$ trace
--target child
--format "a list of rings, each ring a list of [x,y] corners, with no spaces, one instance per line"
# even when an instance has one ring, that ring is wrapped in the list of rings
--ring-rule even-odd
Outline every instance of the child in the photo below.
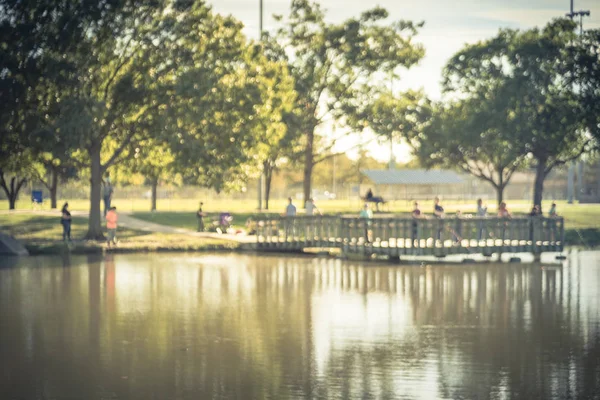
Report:
[[[108,231],[107,240],[107,244],[110,248],[112,241],[116,245],[117,241],[116,240],[116,234],[118,215],[117,217],[116,207],[112,206],[109,210],[106,215],[107,227],[107,233]]]

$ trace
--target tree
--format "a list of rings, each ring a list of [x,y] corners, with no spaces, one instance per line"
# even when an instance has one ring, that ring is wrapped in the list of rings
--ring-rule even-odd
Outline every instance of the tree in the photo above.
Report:
[[[501,101],[501,107],[497,109],[497,115],[506,120],[506,131],[514,133],[511,143],[518,149],[522,148],[532,158],[536,171],[534,190],[534,204],[541,205],[544,179],[553,168],[578,158],[587,150],[589,139],[584,133],[582,119],[581,104],[578,98],[576,85],[569,83],[568,61],[568,48],[575,40],[575,24],[568,20],[555,20],[542,29],[533,29],[525,31],[503,30],[494,38],[472,45],[467,46],[453,57],[445,70],[445,90],[474,101],[483,101],[482,94],[497,93],[496,98]]]
[[[31,153],[28,149],[16,150],[17,145],[8,141],[2,140],[3,143],[0,144],[0,184],[7,197],[9,204],[9,209],[14,211],[19,193],[28,180],[30,180],[35,176],[36,172],[39,167]],[[8,151],[4,150],[8,147]]]
[[[278,170],[282,162],[286,160],[289,165],[295,166],[299,161],[299,157],[301,153],[301,146],[299,142],[299,138],[293,135],[298,132],[294,130],[286,130],[286,134],[278,141],[270,146],[269,151],[263,163],[263,172],[265,180],[264,196],[265,202],[265,209],[268,211],[270,198],[272,181],[274,173]],[[286,116],[289,117],[289,114],[284,114],[284,121],[286,120]]]
[[[127,163],[129,168],[126,168],[131,172],[141,174],[149,180],[151,185],[151,202],[150,211],[156,211],[157,207],[157,191],[158,185],[161,179],[165,179],[174,174],[174,163],[175,159],[166,142],[158,141],[154,139],[146,139],[138,142],[133,150],[134,154],[133,158],[129,159]]]
[[[22,130],[25,123],[23,120],[22,114],[13,110],[13,114],[4,112],[0,114],[1,121],[0,130],[0,186],[4,191],[9,202],[9,209],[14,209],[19,192],[31,175],[31,170],[33,159],[31,152],[26,146],[23,139],[19,134]],[[3,91],[3,98],[9,97]]]
[[[416,91],[410,90],[397,96],[387,91],[378,94],[368,111],[361,118],[367,122],[370,129],[381,139],[398,141],[403,140],[409,142],[422,130],[422,126],[431,118],[431,106],[429,101],[421,91]]]
[[[36,161],[50,161],[46,154],[50,142],[44,141],[40,135],[41,130],[48,127],[48,120],[52,119],[48,112],[63,96],[50,88],[72,87],[71,83],[64,80],[66,76],[63,72],[70,68],[65,56],[79,40],[91,32],[83,29],[97,23],[102,17],[111,18],[111,11],[119,8],[116,2],[101,2],[85,1],[76,3],[70,0],[42,0],[31,2],[0,0],[0,57],[2,68],[0,74],[0,102],[3,106],[0,110],[0,131],[3,167],[5,172],[10,159],[14,161],[9,168],[18,168],[20,173],[24,172],[29,178],[41,174],[36,165]],[[25,181],[14,176],[14,189],[20,188]],[[17,193],[11,193],[8,198],[15,197]],[[55,160],[51,160],[52,167],[56,164]]]
[[[461,170],[491,184],[496,192],[498,205],[503,201],[503,192],[514,173],[525,165],[527,151],[519,145],[508,126],[499,103],[496,99],[497,93],[487,92],[486,97],[457,101],[445,105],[439,104],[430,122],[417,136],[415,143],[417,155],[422,165],[428,168],[435,166]]]
[[[352,18],[339,24],[326,22],[324,12],[318,4],[303,0],[293,0],[290,14],[282,28],[277,32],[275,37],[282,47],[286,48],[289,55],[290,70],[295,81],[296,99],[294,106],[297,118],[288,128],[294,131],[293,136],[303,136],[304,156],[304,201],[310,197],[312,173],[315,164],[324,159],[317,155],[329,153],[328,149],[316,149],[315,139],[323,125],[334,121],[341,128],[363,129],[364,125],[351,125],[352,117],[364,111],[365,105],[369,104],[377,88],[373,83],[382,71],[387,76],[399,67],[410,67],[418,62],[424,55],[423,47],[413,44],[412,40],[421,24],[404,21],[384,25],[383,21],[388,17],[387,10],[376,8],[364,12],[357,18]]]
[[[572,42],[569,51],[567,59],[567,70],[572,73],[570,83],[580,88],[577,92],[580,97],[585,127],[595,140],[595,145],[596,149],[600,149],[600,29],[585,31],[579,40]]]
[[[199,184],[219,191],[242,187],[249,177],[258,176],[260,165],[267,160],[274,146],[282,140],[286,132],[283,115],[289,109],[294,97],[293,82],[284,63],[268,59],[262,52],[262,47],[254,44],[246,45],[241,32],[241,25],[237,24],[234,31],[236,38],[227,38],[227,42],[239,41],[239,53],[231,55],[231,62],[224,66],[223,58],[209,58],[195,54],[194,62],[198,67],[180,78],[178,96],[174,104],[177,114],[168,128],[178,132],[170,140],[172,151],[176,157],[177,168],[184,172],[187,179],[193,178]],[[214,75],[212,81],[203,76],[210,70],[220,71],[220,75]]]

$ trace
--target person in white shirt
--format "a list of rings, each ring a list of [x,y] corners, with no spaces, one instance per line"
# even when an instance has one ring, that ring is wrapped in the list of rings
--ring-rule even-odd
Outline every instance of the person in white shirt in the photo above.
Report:
[[[316,212],[319,215],[323,215],[317,207],[313,198],[308,199],[305,204],[306,215],[309,216],[314,216]]]
[[[487,216],[487,206],[483,206],[483,202],[481,198],[477,200],[477,217],[482,218],[488,217]],[[485,233],[484,226],[484,222],[479,220],[478,225],[478,240],[481,241],[484,237],[484,231]]]
[[[292,236],[294,234],[294,230],[293,226],[295,217],[297,212],[296,208],[292,201],[292,197],[289,197],[288,200],[289,203],[286,208],[285,215],[286,218],[285,223],[285,240],[287,241],[288,236]]]

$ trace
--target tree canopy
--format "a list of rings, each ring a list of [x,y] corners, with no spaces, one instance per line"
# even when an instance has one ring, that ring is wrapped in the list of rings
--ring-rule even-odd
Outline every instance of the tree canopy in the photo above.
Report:
[[[377,83],[380,73],[388,76],[400,67],[408,68],[416,64],[424,55],[424,48],[412,41],[421,25],[406,21],[387,23],[388,13],[385,9],[377,7],[340,23],[330,23],[326,21],[325,12],[318,4],[305,0],[292,0],[290,15],[285,19],[278,17],[284,24],[274,37],[286,49],[291,73],[295,81],[296,99],[294,103],[294,118],[287,127],[303,137],[304,153],[304,192],[305,202],[310,196],[313,165],[321,160],[317,155],[325,153],[315,147],[315,137],[324,124],[334,122],[341,128],[347,127],[353,130],[364,128],[364,124],[352,124],[368,107],[379,88]]]
[[[101,238],[100,197],[102,177],[111,166],[135,155],[142,145],[168,145],[164,149],[175,156],[179,167],[201,184],[220,190],[233,186],[254,173],[268,151],[268,146],[286,133],[281,114],[293,98],[293,85],[284,64],[267,59],[258,45],[247,42],[242,32],[242,24],[232,18],[214,14],[204,2],[199,0],[109,0],[97,2],[61,0],[56,2],[2,2],[1,30],[3,34],[2,58],[7,61],[0,87],[2,96],[10,106],[2,110],[1,121],[4,133],[1,148],[17,156],[26,150],[35,156],[38,149],[57,162],[63,152],[91,171],[89,238]],[[53,138],[57,145],[48,149],[49,141],[37,148],[34,141],[41,141],[43,134]]]
[[[575,25],[572,21],[560,19],[552,22],[542,29],[536,28],[524,31],[506,29],[500,31],[496,37],[472,45],[468,45],[451,59],[444,72],[444,89],[457,97],[471,101],[466,111],[474,116],[491,101],[491,112],[478,114],[485,117],[478,124],[480,133],[489,132],[491,122],[494,126],[492,143],[500,137],[502,142],[490,155],[496,158],[508,156],[510,165],[517,165],[523,154],[532,158],[536,172],[534,192],[534,204],[541,204],[544,178],[553,168],[577,158],[588,149],[589,139],[586,134],[582,116],[582,109],[577,86],[569,78],[570,73],[568,57],[569,49],[576,40]],[[461,134],[460,144],[467,148],[474,138]],[[489,164],[493,159],[482,156],[480,162]],[[506,164],[502,161],[497,166]]]

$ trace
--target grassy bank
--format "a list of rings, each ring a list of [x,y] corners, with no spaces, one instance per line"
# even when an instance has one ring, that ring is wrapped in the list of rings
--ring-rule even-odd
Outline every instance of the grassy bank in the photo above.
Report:
[[[591,207],[583,206],[579,208],[569,208],[561,215],[565,215],[566,222],[565,241],[568,246],[600,246],[600,222],[600,207]],[[194,230],[197,228],[197,222],[194,214],[186,212],[140,212],[132,214],[135,218],[163,225]],[[244,228],[247,219],[257,213],[239,213],[232,214],[234,227]],[[218,213],[209,214],[207,218],[207,223],[218,219]],[[408,209],[404,211],[408,216]],[[278,215],[274,213],[270,215]]]
[[[87,218],[73,217],[71,236],[74,242],[66,245],[62,240],[62,227],[59,222],[59,217],[21,214],[0,214],[0,231],[7,234],[14,236],[24,244],[31,254],[55,254],[66,252],[85,254],[102,252],[108,249],[105,242],[86,241],[82,239],[87,231]],[[151,233],[143,231],[122,228],[117,231],[118,246],[110,248],[111,252],[177,251],[206,251],[229,250],[237,249],[239,245],[231,241],[207,238],[197,238],[179,234]]]
[[[600,204],[569,204],[565,201],[557,202],[559,214],[565,217],[569,228],[600,228]],[[236,216],[236,224],[243,224],[249,215],[256,213],[257,202],[253,200],[215,199],[204,200],[204,211],[213,214],[224,212],[229,212]],[[158,214],[173,216],[180,221],[186,217],[178,217],[179,213],[187,214],[191,219],[191,224],[195,224],[194,213],[197,209],[199,200],[191,199],[158,199],[157,206]],[[317,201],[318,208],[325,213],[358,213],[363,203],[357,198],[353,200],[327,200]],[[131,212],[142,218],[150,218],[154,213],[149,213],[150,202],[146,199],[122,199],[117,196],[113,202],[121,212]],[[448,213],[452,214],[459,210],[465,213],[474,213],[476,209],[475,199],[469,202],[461,201],[446,201],[442,200],[442,204]],[[399,200],[387,204],[383,208],[386,212],[395,213],[404,213],[412,211],[412,201]],[[518,214],[527,213],[531,207],[531,202],[522,200],[507,200],[508,207],[511,212]],[[70,205],[70,209],[76,211],[89,211],[89,200],[75,200],[67,199]],[[275,199],[270,202],[270,213],[283,213],[287,204],[287,199]],[[426,213],[431,213],[433,209],[433,201],[420,201],[421,210]],[[17,210],[33,210],[30,201],[17,201]],[[493,201],[487,201],[490,213],[494,213],[497,209]],[[8,201],[0,201],[0,211],[8,208]],[[544,211],[548,210],[551,202],[547,200],[544,204]],[[295,201],[298,211],[302,211],[301,201]],[[48,201],[40,209],[50,210]],[[58,203],[60,207],[66,201],[62,199]],[[183,226],[178,223],[172,226]],[[59,216],[59,210],[55,211]]]
[[[565,218],[565,225],[567,229],[600,229],[600,204],[570,205],[565,202],[557,202],[559,214]],[[135,212],[131,214],[136,218],[164,225],[196,230],[196,223],[195,210],[185,211],[187,210],[163,211],[153,212]],[[226,211],[231,213],[234,218],[234,225],[243,227],[249,217],[257,214],[255,210],[248,209],[247,205],[240,204],[240,208],[229,208],[225,206],[220,208],[210,207],[204,207],[205,212],[209,214],[209,220],[216,220],[220,212]],[[346,213],[353,214],[358,214],[358,209],[340,205],[335,207],[336,201],[331,201],[318,204],[322,212],[326,214]],[[460,209],[464,213],[475,213],[476,209],[474,204],[451,203],[443,205],[450,216]],[[405,202],[399,202],[384,208],[383,212],[395,214],[409,214],[412,210],[412,205]],[[529,204],[524,202],[510,204],[510,211],[515,215],[526,215],[529,211]],[[433,208],[433,202],[421,202],[420,209],[428,215]],[[284,209],[282,202],[278,208],[274,207],[262,214],[280,215]],[[490,215],[495,214],[495,208],[490,205],[489,210]],[[298,206],[299,215],[303,210]]]
[[[0,231],[14,236],[25,244],[31,254],[53,254],[65,252],[78,253],[96,253],[105,251],[107,246],[102,242],[82,240],[87,230],[87,218],[74,217],[72,227],[73,244],[67,245],[62,242],[62,227],[57,216],[35,215],[23,213],[0,214]],[[154,233],[124,228],[120,228],[118,232],[119,245],[109,251],[120,252],[173,251],[211,251],[239,249],[239,244],[230,241],[210,238],[197,238],[182,234]],[[571,212],[571,216],[566,216],[566,244],[570,246],[600,246],[600,230],[597,222],[600,217],[593,208],[583,207],[577,212]],[[183,212],[158,212],[154,213],[134,213],[136,218],[164,225],[196,230],[196,220],[193,213]],[[255,214],[248,212],[234,214],[234,225],[243,227],[247,218]],[[217,218],[218,214],[212,212],[212,217]]]

